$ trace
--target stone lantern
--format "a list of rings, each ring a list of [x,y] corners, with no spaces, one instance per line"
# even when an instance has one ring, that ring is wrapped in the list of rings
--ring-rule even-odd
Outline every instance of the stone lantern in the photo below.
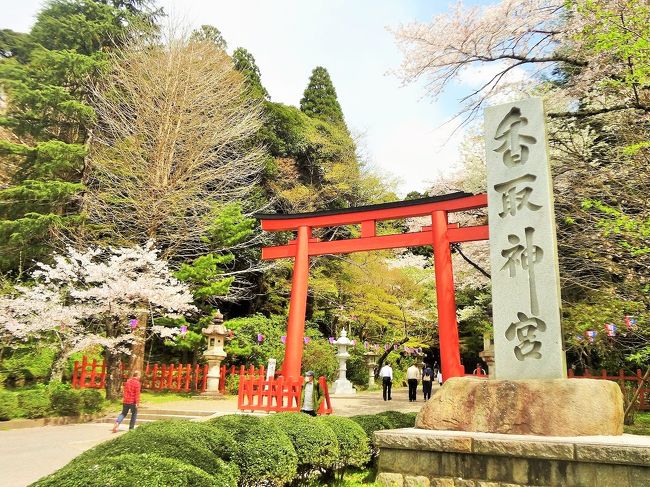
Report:
[[[371,387],[375,385],[374,371],[377,365],[376,361],[377,353],[371,350],[365,353],[369,375],[368,386]]]
[[[202,329],[202,334],[206,336],[207,342],[207,348],[203,354],[208,363],[207,387],[203,395],[208,396],[219,396],[220,374],[220,367],[221,363],[226,356],[224,349],[224,341],[227,331],[223,325],[223,316],[218,310],[212,324],[207,327]]]
[[[478,354],[483,360],[486,364],[488,369],[488,376],[490,379],[494,379],[494,343],[489,332],[484,332],[484,350]]]
[[[334,383],[332,391],[332,394],[341,395],[345,395],[356,394],[356,391],[349,380],[346,377],[346,363],[350,355],[347,350],[353,344],[347,337],[347,333],[344,328],[341,332],[341,336],[334,343],[338,349],[336,356],[339,361],[339,378]]]

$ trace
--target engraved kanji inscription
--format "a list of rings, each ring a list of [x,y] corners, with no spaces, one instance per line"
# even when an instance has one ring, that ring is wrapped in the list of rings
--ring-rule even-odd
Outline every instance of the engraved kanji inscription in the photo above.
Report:
[[[530,151],[529,145],[536,144],[537,140],[532,136],[522,133],[522,129],[528,124],[528,118],[521,116],[521,110],[517,107],[513,107],[498,125],[494,138],[502,144],[493,151],[503,153],[503,162],[509,167],[514,167],[521,164],[525,164],[528,159]]]
[[[536,339],[536,333],[546,331],[546,323],[540,319],[533,316],[529,317],[524,312],[518,312],[517,317],[518,321],[512,322],[507,329],[504,336],[510,341],[517,339],[518,343],[513,350],[516,357],[520,362],[530,358],[535,359],[539,359],[543,356],[540,350],[542,346],[542,342]]]
[[[538,211],[543,207],[529,201],[530,196],[534,189],[525,183],[531,183],[536,180],[536,176],[531,174],[527,174],[520,177],[495,185],[493,189],[502,194],[502,211],[498,214],[502,219],[508,215],[515,216],[519,210],[525,209],[533,211]]]
[[[534,266],[542,261],[544,253],[540,247],[533,244],[533,240],[535,229],[531,227],[525,227],[525,237],[523,243],[519,236],[512,234],[508,234],[508,241],[512,246],[501,251],[501,255],[507,260],[500,270],[507,270],[510,277],[516,277],[518,267],[527,272],[528,276],[531,308],[531,312],[536,316],[539,312],[539,304],[536,291],[536,287]]]

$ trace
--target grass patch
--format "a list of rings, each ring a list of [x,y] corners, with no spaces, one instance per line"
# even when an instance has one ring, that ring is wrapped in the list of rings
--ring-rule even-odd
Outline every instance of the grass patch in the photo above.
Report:
[[[633,425],[624,425],[624,431],[626,433],[640,435],[650,435],[650,412],[640,412],[636,414]]]

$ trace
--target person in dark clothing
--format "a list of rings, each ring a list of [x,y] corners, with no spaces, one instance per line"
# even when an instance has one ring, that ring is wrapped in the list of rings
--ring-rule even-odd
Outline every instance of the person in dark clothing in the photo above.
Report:
[[[393,376],[393,371],[391,366],[387,362],[380,370],[379,376],[382,378],[383,400],[392,400],[391,395]]]
[[[434,378],[434,371],[426,364],[422,374],[422,380],[424,400],[428,400],[431,396],[432,386]]]
[[[117,432],[119,426],[129,412],[131,412],[131,416],[129,426],[130,430],[134,429],[137,415],[137,407],[140,402],[140,394],[141,390],[140,375],[140,371],[135,371],[124,386],[122,411],[118,416],[114,424],[112,431],[113,433]]]

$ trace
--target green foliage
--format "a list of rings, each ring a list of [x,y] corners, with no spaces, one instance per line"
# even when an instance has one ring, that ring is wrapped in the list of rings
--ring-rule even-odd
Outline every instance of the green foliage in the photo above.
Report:
[[[316,377],[325,376],[329,382],[335,380],[338,370],[338,362],[335,356],[335,348],[330,344],[328,340],[322,339],[314,339],[312,338],[304,348],[302,363],[302,367],[303,371],[313,370]]]
[[[191,41],[205,42],[209,42],[214,43],[218,47],[224,51],[227,47],[227,42],[223,37],[220,30],[214,26],[210,25],[201,25],[200,29],[195,29],[192,33],[190,37]]]
[[[78,393],[80,399],[82,412],[87,413],[95,413],[101,411],[104,405],[104,399],[101,392],[95,389],[81,389]]]
[[[258,366],[267,364],[270,357],[278,360],[277,367],[279,371],[281,359],[284,355],[284,347],[281,341],[281,336],[286,334],[286,316],[277,316],[266,317],[260,314],[252,316],[237,318],[224,322],[225,327],[234,331],[234,337],[225,347],[230,365],[253,365]],[[262,343],[258,343],[258,334],[263,334],[265,338]]]
[[[69,384],[64,384],[56,382],[58,383],[50,383],[48,387],[49,391],[50,404],[50,408],[53,413],[58,416],[77,416],[80,414],[82,405],[80,395],[75,391],[71,389]]]
[[[48,347],[39,347],[26,346],[14,348],[10,354],[5,356],[0,364],[0,369],[3,374],[5,385],[21,385],[30,384],[36,382],[42,382],[48,378],[56,356],[56,351]]]
[[[163,457],[152,454],[125,454],[114,457],[103,457],[83,462],[74,462],[53,474],[42,479],[31,485],[38,487],[76,487],[80,486],[97,487],[103,486],[120,487],[224,487],[237,485],[224,476],[212,476],[200,469],[176,459]]]
[[[416,413],[404,413],[397,411],[386,411],[375,415],[379,417],[386,419],[390,425],[390,429],[413,428],[415,424]]]
[[[235,69],[244,75],[249,91],[249,96],[256,98],[269,99],[269,94],[262,84],[260,71],[252,54],[244,48],[240,47],[233,52],[232,57]]]
[[[296,475],[298,459],[290,439],[280,428],[271,422],[253,416],[243,415],[227,415],[210,420],[210,423],[228,431],[238,440],[238,446],[232,460],[238,465],[241,471],[240,486],[266,485],[283,485],[293,480]]]
[[[370,461],[370,450],[368,437],[361,426],[349,418],[334,416],[323,416],[315,419],[332,430],[336,436],[339,444],[339,456],[336,462],[336,469],[343,469],[347,467],[361,467]]]
[[[18,403],[18,399],[17,395],[7,391],[0,390],[0,421],[6,421],[14,418],[19,416],[20,414]]]
[[[18,405],[23,416],[27,418],[40,418],[48,416],[50,408],[50,399],[48,396],[46,386],[42,386],[32,389],[17,393]]]
[[[376,431],[393,428],[393,423],[388,417],[383,416],[377,415],[359,415],[350,417],[350,419],[356,422],[362,427],[371,443],[373,439],[373,433]]]
[[[279,413],[269,417],[265,420],[276,425],[288,435],[297,454],[298,460],[298,473],[304,476],[312,472],[332,469],[339,457],[338,440],[332,429],[324,425],[312,417],[303,413]]]
[[[300,110],[309,116],[323,120],[338,125],[345,126],[342,110],[338,101],[335,89],[328,72],[325,68],[318,66],[313,70],[307,87],[300,102]]]
[[[108,442],[103,443],[85,452],[72,463],[86,463],[91,460],[95,462],[122,454],[141,454],[148,453],[163,457],[173,458],[198,468],[212,475],[230,479],[227,485],[236,485],[236,469],[217,456],[210,450],[208,445],[220,451],[215,435],[209,436],[205,432],[200,430],[202,425],[195,427],[193,422],[178,422],[178,425],[166,424],[159,426],[155,424],[148,428],[138,428]],[[204,443],[206,437],[211,443]],[[220,431],[214,433],[224,433]]]
[[[223,278],[219,278],[224,272],[222,266],[233,261],[234,257],[230,254],[220,255],[210,253],[197,258],[190,264],[183,263],[175,275],[180,280],[190,284],[193,295],[198,298],[205,298],[215,296],[225,296],[227,293],[234,279],[233,277]]]

